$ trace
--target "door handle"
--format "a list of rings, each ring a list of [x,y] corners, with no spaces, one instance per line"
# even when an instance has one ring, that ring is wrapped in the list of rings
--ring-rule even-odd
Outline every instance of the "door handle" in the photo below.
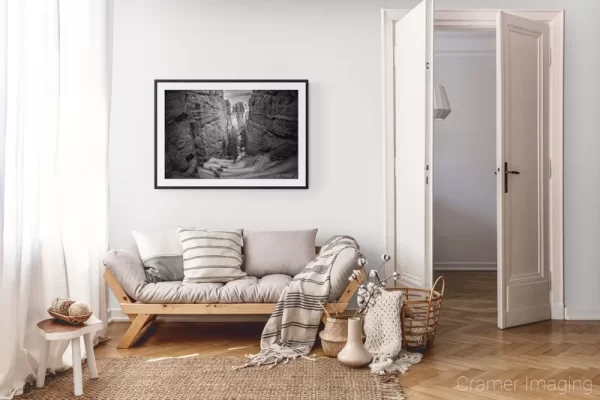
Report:
[[[508,164],[506,161],[504,164],[504,192],[507,193],[508,193],[508,176],[509,174],[513,174],[517,175],[521,173],[518,171],[516,171],[508,170]]]

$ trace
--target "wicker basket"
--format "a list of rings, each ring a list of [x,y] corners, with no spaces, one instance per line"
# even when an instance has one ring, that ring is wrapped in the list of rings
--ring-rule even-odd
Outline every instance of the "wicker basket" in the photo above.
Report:
[[[403,346],[406,350],[416,352],[424,352],[431,346],[434,340],[438,326],[439,318],[445,287],[445,280],[441,275],[435,282],[431,289],[412,288],[408,287],[386,289],[392,291],[402,291],[403,304],[401,311],[402,333],[402,338]],[[435,290],[440,280],[442,286],[440,291]]]
[[[79,316],[72,316],[65,314],[61,313],[59,309],[55,309],[49,308],[47,311],[51,316],[63,322],[73,325],[81,325],[91,317],[92,312]]]
[[[325,329],[319,333],[323,350],[326,356],[335,358],[345,345],[347,341],[348,331],[348,317],[328,317],[325,324]]]

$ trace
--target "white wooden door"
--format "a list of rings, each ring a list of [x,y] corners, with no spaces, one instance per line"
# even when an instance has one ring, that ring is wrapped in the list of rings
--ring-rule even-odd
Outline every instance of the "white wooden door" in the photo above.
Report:
[[[395,24],[395,49],[394,53],[396,117],[395,121],[396,133],[396,154],[395,171],[396,193],[396,271],[400,272],[401,284],[420,287],[430,287],[432,278],[432,135],[433,113],[433,0],[424,0]]]
[[[549,74],[549,27],[545,24],[499,12],[497,24],[497,100],[498,220],[498,311],[498,327],[505,328],[550,319],[550,287],[548,241],[549,122],[548,104]]]

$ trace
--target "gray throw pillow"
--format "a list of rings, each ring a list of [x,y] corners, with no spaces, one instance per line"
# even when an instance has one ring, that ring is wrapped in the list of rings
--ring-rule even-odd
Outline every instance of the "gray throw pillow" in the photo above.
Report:
[[[250,276],[261,277],[271,274],[283,274],[294,276],[300,272],[315,256],[315,241],[317,229],[312,230],[290,231],[252,232],[244,231],[244,270]]]
[[[182,281],[184,277],[183,264],[183,250],[180,239],[178,229],[172,229],[172,230],[148,233],[132,231],[145,271],[147,281],[153,283],[167,281]]]

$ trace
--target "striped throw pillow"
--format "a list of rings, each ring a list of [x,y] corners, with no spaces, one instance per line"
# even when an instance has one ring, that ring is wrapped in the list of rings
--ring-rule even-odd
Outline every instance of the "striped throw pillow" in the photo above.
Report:
[[[183,284],[202,283],[208,282],[212,283],[227,282],[248,276],[241,270],[242,262],[242,249],[243,243],[241,230],[206,230],[179,228],[179,233],[183,249],[183,267],[184,277]]]

